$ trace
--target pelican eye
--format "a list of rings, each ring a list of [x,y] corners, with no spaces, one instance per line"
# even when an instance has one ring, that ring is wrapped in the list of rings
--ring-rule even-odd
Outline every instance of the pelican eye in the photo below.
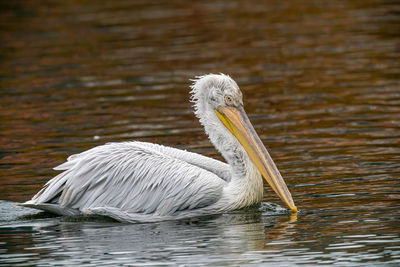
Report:
[[[226,95],[225,98],[225,103],[228,105],[233,105],[234,103],[232,96]]]

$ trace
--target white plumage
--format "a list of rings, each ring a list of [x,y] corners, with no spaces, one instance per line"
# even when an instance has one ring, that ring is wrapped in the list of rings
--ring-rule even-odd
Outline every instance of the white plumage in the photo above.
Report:
[[[22,205],[47,211],[62,215],[93,214],[105,215],[123,222],[145,222],[184,218],[219,213],[249,206],[261,201],[263,193],[263,184],[260,171],[266,176],[272,176],[272,183],[267,180],[278,195],[295,211],[295,206],[279,173],[268,154],[256,135],[243,110],[242,94],[236,83],[229,76],[210,74],[195,79],[191,91],[196,114],[213,144],[221,153],[227,162],[226,163],[197,154],[165,146],[142,142],[132,142],[110,143],[96,147],[76,155],[70,156],[66,162],[56,167],[61,173],[49,181],[33,198]],[[231,115],[232,111],[236,111],[238,115]],[[246,129],[241,131],[242,126]]]

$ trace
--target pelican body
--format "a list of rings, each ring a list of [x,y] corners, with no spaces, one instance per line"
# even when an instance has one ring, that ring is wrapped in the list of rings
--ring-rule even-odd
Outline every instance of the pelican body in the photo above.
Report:
[[[191,100],[194,104],[194,111],[210,140],[226,161],[226,163],[194,153],[160,145],[136,141],[105,144],[75,155],[70,156],[66,162],[54,168],[62,172],[49,181],[33,198],[21,205],[63,215],[94,214],[108,216],[122,222],[149,222],[184,218],[221,213],[250,206],[261,201],[263,196],[263,177],[282,200],[293,212],[297,211],[290,193],[280,173],[250,122],[243,108],[242,94],[236,82],[225,74],[209,74],[194,79],[191,88]]]

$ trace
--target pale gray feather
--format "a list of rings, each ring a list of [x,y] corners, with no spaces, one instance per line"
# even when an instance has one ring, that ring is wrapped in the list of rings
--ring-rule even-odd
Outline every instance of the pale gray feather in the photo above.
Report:
[[[173,215],[180,211],[198,209],[215,203],[221,196],[223,187],[226,182],[217,175],[221,173],[225,175],[230,171],[227,164],[197,154],[153,144],[140,142],[124,142],[120,143],[111,143],[91,149],[82,153],[69,157],[67,161],[54,169],[64,171],[49,181],[41,191],[24,205],[30,206],[42,209],[49,207],[54,213],[55,205],[59,205],[60,213],[64,215],[63,208],[66,214],[71,214],[71,209],[81,211],[102,207],[111,208],[127,213],[150,214],[161,216]],[[201,167],[207,165],[207,170]],[[42,203],[52,204],[47,206]]]

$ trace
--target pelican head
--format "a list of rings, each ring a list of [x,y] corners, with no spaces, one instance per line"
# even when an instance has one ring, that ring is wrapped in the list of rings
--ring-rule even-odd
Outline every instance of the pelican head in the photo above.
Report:
[[[274,191],[289,208],[297,213],[297,209],[294,203],[292,197],[279,171],[249,120],[244,110],[243,105],[242,94],[236,82],[228,76],[223,74],[209,74],[196,78],[192,86],[192,100],[194,103],[195,114],[199,119],[211,141],[224,156],[224,152],[231,150],[232,142],[236,142],[236,145],[243,147],[249,157],[258,170]]]

